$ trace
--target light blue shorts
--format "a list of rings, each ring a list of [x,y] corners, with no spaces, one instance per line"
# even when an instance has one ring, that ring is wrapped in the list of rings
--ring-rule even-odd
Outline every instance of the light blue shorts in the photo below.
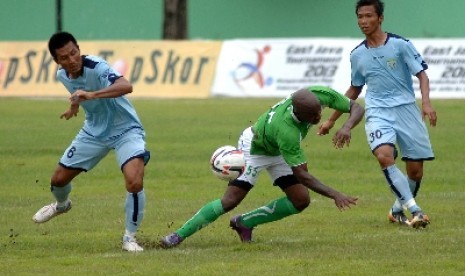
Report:
[[[88,134],[82,130],[78,133],[70,145],[65,151],[60,160],[60,164],[67,168],[78,169],[85,171],[89,171],[103,159],[108,154],[110,150],[115,150],[117,161],[121,169],[128,161],[134,158],[140,157],[144,158],[145,165],[150,158],[150,152],[145,149],[145,133],[143,129],[138,128],[134,128],[113,139],[98,139]]]
[[[402,156],[402,160],[410,160],[414,161],[427,160],[434,160],[434,155],[426,126],[422,118],[419,107],[414,103],[395,107],[383,108],[368,108],[365,115],[366,119],[365,129],[368,143],[372,151],[382,145],[389,144],[394,146],[397,144]]]

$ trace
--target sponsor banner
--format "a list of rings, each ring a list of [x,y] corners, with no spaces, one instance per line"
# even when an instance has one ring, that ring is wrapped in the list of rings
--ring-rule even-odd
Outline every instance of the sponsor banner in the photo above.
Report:
[[[333,39],[315,38],[313,39],[275,39],[231,40],[223,43],[212,88],[212,95],[217,96],[248,97],[284,97],[298,89],[313,85],[323,85],[331,87],[344,94],[350,83],[350,53],[363,39]],[[412,39],[412,41],[429,66],[428,73],[430,80],[431,98],[465,98],[465,39]],[[414,86],[417,97],[421,97],[417,77],[412,77],[414,81]],[[363,91],[361,97],[365,96]]]
[[[465,39],[412,39],[412,41],[423,58],[429,67],[427,71],[430,81],[430,94],[432,97],[445,98],[465,98]],[[419,84],[417,78],[414,78],[414,87],[418,89]],[[419,88],[417,92],[419,96]]]
[[[221,42],[216,41],[83,41],[79,43],[81,54],[98,55],[107,60],[114,68],[125,76],[134,85],[134,90],[130,97],[203,98],[208,97],[221,45]],[[57,66],[48,51],[46,42],[0,42],[0,96],[65,96],[66,90],[56,79]]]
[[[282,97],[298,89],[312,85],[324,85],[339,89],[347,89],[350,82],[350,76],[349,55],[354,43],[349,39],[265,39],[263,40],[237,40],[225,41],[222,47],[212,90],[212,95],[220,95],[242,97],[248,96],[259,97]]]

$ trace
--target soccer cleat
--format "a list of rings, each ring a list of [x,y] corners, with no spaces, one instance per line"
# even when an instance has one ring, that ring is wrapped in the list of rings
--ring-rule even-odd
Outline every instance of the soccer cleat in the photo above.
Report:
[[[403,211],[397,212],[392,212],[392,209],[391,209],[388,215],[389,222],[396,223],[403,225],[407,225],[408,226],[410,225],[410,221],[409,220],[406,216]]]
[[[129,252],[142,252],[143,250],[143,248],[137,244],[136,240],[134,237],[124,236],[123,239],[122,249]]]
[[[39,210],[37,212],[33,217],[33,221],[37,223],[43,223],[48,221],[54,217],[63,214],[67,212],[72,208],[72,203],[70,199],[65,207],[58,207],[57,209],[57,203],[52,203],[43,207]]]
[[[421,227],[426,228],[427,225],[430,224],[430,221],[428,216],[421,211],[419,211],[414,213],[413,212],[413,217],[411,221],[410,222],[410,226],[416,229],[418,229]]]
[[[164,237],[159,241],[159,245],[163,248],[166,249],[178,246],[184,239],[176,233],[174,232]]]
[[[248,228],[243,225],[242,224],[240,221],[241,216],[239,215],[234,217],[230,220],[230,227],[235,230],[238,234],[242,242],[251,242],[252,240],[252,232],[253,228]]]

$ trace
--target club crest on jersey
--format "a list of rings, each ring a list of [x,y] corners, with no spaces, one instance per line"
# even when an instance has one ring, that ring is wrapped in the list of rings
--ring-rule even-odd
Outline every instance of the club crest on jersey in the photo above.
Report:
[[[387,66],[391,69],[395,69],[396,67],[396,63],[397,63],[396,59],[392,58],[393,59],[388,59],[387,62]]]

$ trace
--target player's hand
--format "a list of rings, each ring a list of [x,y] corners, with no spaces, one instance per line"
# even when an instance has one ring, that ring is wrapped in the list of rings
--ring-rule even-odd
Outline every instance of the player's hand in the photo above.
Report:
[[[431,126],[436,126],[437,118],[435,110],[434,110],[430,104],[423,104],[422,106],[423,120],[425,117],[429,117],[428,118]]]
[[[337,206],[340,211],[343,211],[351,208],[351,205],[356,205],[358,198],[350,196],[347,196],[341,193],[339,193],[335,196],[334,201],[335,205]]]
[[[335,148],[340,149],[344,147],[344,145],[347,145],[348,148],[350,143],[351,137],[351,132],[350,128],[346,127],[343,127],[337,131],[332,140],[333,144]]]
[[[322,124],[319,127],[318,132],[317,130],[317,135],[323,136],[324,135],[328,134],[330,129],[334,126],[334,121],[327,120]]]
[[[61,114],[60,119],[66,118],[64,119],[68,120],[73,117],[76,117],[79,111],[79,105],[76,109],[76,107],[72,107],[64,112],[65,113]]]
[[[78,104],[83,101],[90,100],[93,98],[93,93],[87,92],[83,90],[76,90],[69,98],[71,104]]]

